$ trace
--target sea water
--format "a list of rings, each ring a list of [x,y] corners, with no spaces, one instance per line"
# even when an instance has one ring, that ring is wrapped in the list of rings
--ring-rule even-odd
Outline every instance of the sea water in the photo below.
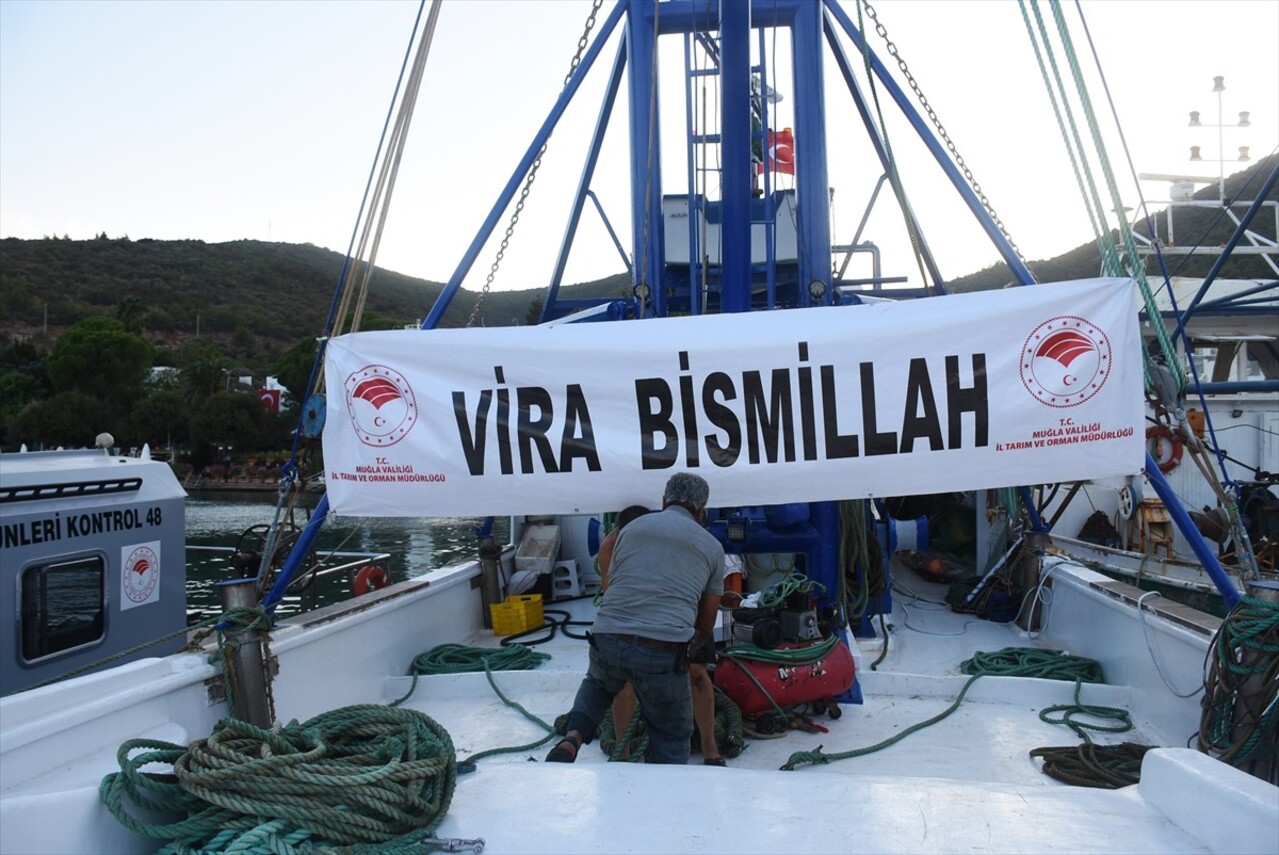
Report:
[[[366,519],[330,515],[316,539],[315,549],[318,555],[333,550],[390,554],[388,560],[380,561],[393,583],[430,573],[433,569],[475,557],[477,550],[476,530],[484,521],[478,517],[450,518],[407,517]],[[188,546],[261,548],[263,534],[276,515],[276,496],[272,493],[190,493],[186,508],[186,534]],[[192,617],[214,615],[221,609],[215,584],[238,576],[225,556],[202,561],[198,553],[188,550],[187,608]],[[304,599],[307,607],[320,607],[352,597],[350,573],[342,573],[322,578],[315,586],[314,599],[288,596],[280,610],[284,614],[296,612]],[[293,512],[293,524],[299,529],[304,527],[320,496],[309,493]],[[495,536],[500,544],[508,539],[509,520],[501,516],[495,520]],[[251,532],[255,525],[265,527]]]

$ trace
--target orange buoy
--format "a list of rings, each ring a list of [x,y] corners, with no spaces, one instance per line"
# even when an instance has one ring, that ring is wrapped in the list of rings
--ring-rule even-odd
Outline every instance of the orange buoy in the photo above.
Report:
[[[354,596],[361,596],[370,592],[387,586],[390,581],[387,571],[380,566],[371,564],[364,567],[355,575],[352,588]]]
[[[1150,426],[1146,431],[1146,439],[1148,452],[1155,461],[1160,471],[1166,474],[1170,472],[1178,466],[1184,453],[1184,444],[1181,438],[1163,425]]]

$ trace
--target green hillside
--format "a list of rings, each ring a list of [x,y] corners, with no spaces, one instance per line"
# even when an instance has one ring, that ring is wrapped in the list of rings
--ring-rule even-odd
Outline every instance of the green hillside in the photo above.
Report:
[[[192,448],[197,464],[230,449],[286,447],[297,416],[265,417],[253,389],[270,373],[299,395],[303,394],[343,263],[342,255],[315,246],[249,241],[210,244],[195,240],[114,239],[101,235],[94,239],[0,240],[0,444],[87,445],[98,431],[109,431],[128,444],[152,443]],[[443,286],[378,268],[372,277],[362,328],[392,328],[418,324],[433,305]],[[489,293],[475,323],[494,327],[535,322],[544,295],[541,288]],[[1176,229],[1177,244],[1209,246],[1225,244],[1235,226],[1215,205],[1179,212]],[[1097,276],[1100,270],[1098,248],[1091,241],[1056,258],[1028,262],[1037,280],[1054,281]],[[1279,160],[1273,155],[1227,180],[1227,196],[1250,200]],[[621,297],[631,289],[624,273],[604,280],[561,287],[560,298]],[[955,292],[999,288],[1012,283],[1007,266],[997,264],[946,284]],[[476,293],[461,291],[444,318],[442,326],[465,326],[477,302]],[[1222,277],[1273,277],[1259,257],[1232,260]],[[1215,259],[1168,256],[1172,275],[1203,276]],[[1256,220],[1253,228],[1273,240],[1276,219],[1271,208]],[[180,368],[159,379],[149,375],[154,365]],[[1197,198],[1216,199],[1216,188],[1202,189]],[[1147,234],[1150,225],[1139,221],[1136,231]],[[252,386],[240,386],[242,376],[252,376]],[[1161,214],[1159,235],[1167,237]]]

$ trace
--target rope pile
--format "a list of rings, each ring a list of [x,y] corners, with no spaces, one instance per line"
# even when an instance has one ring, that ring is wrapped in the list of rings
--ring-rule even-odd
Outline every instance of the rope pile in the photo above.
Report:
[[[1246,595],[1227,617],[1218,631],[1209,652],[1211,662],[1206,680],[1198,742],[1199,750],[1273,783],[1279,783],[1279,674],[1279,605]]]
[[[1076,681],[1074,703],[1051,706],[1038,713],[1041,720],[1051,724],[1063,724],[1071,728],[1084,742],[1076,746],[1042,747],[1031,750],[1030,757],[1043,759],[1043,773],[1071,785],[1107,789],[1115,789],[1139,782],[1142,758],[1152,746],[1126,742],[1117,745],[1101,746],[1094,744],[1088,732],[1119,733],[1132,729],[1133,725],[1129,713],[1121,708],[1087,705],[1080,701],[1082,681]],[[1075,716],[1087,716],[1102,722],[1109,720],[1116,723],[1110,725],[1079,720]],[[1062,713],[1061,718],[1052,718],[1053,713]]]
[[[620,737],[616,734],[611,707],[604,717],[597,734],[601,750],[608,755],[610,761],[641,762],[644,758],[648,744],[648,737],[643,722],[640,706],[637,700],[634,713]],[[722,756],[730,759],[739,756],[746,747],[745,729],[741,712],[737,704],[717,686],[714,686],[714,720],[715,740]],[[696,728],[692,738],[692,746],[700,749],[700,740]]]
[[[100,786],[100,797],[117,820],[138,834],[169,841],[159,852],[323,853],[342,845],[344,853],[395,853],[421,851],[420,839],[432,836],[448,809],[456,784],[456,755],[448,732],[422,713],[378,705],[356,705],[327,712],[303,722],[266,730],[230,717],[219,722],[210,737],[185,746],[141,738],[123,742],[116,756],[122,770],[106,775]],[[157,823],[142,821],[134,811],[183,815],[183,819]],[[172,773],[142,771],[151,764],[170,764]]]
[[[1054,650],[1023,647],[1010,647],[991,653],[977,651],[972,658],[963,662],[960,668],[962,673],[977,676],[1014,676],[1095,683],[1104,683],[1101,665],[1095,660]]]
[[[1116,789],[1139,782],[1141,764],[1145,754],[1152,746],[1126,742],[1115,745],[1099,746],[1089,740],[1077,746],[1041,747],[1030,751],[1030,757],[1042,759],[1044,773],[1067,784],[1106,789]]]
[[[498,648],[471,647],[459,644],[443,644],[417,656],[410,666],[410,675],[450,674],[499,670],[529,670],[552,658],[549,654],[535,651],[525,645],[515,644]]]

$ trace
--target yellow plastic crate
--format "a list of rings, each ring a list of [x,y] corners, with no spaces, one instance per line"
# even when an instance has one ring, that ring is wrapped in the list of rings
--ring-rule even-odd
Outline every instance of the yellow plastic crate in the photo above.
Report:
[[[542,596],[538,594],[509,596],[503,603],[491,605],[490,610],[494,633],[503,636],[516,634],[536,628],[543,624],[543,609]]]

